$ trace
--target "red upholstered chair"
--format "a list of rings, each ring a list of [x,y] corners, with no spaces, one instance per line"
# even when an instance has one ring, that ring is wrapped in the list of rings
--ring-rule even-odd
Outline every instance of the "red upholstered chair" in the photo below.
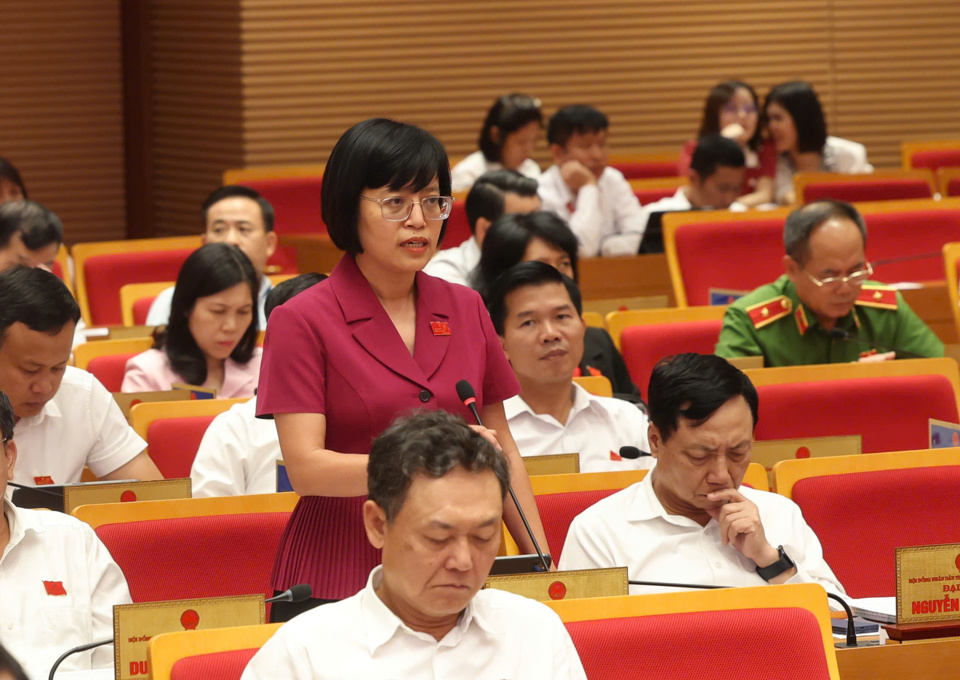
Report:
[[[150,297],[140,298],[133,303],[133,307],[134,325],[139,326],[145,325],[149,311],[155,299],[155,295]]]
[[[960,166],[960,139],[922,142],[901,142],[902,159],[904,168],[926,168],[934,170],[944,166]]]
[[[116,340],[96,340],[79,345],[74,352],[74,360],[76,367],[91,372],[110,392],[119,392],[121,387],[127,360],[133,356],[150,348],[153,343],[152,337],[140,337]]]
[[[109,392],[120,392],[125,372],[125,366],[127,361],[139,352],[117,354],[100,356],[92,358],[87,366],[87,370],[95,376]]]
[[[248,663],[259,650],[259,648],[225,651],[186,657],[178,660],[174,663],[170,676],[171,680],[239,680]]]
[[[459,245],[472,236],[472,234],[466,214],[465,206],[466,192],[461,192],[456,196],[453,205],[450,216],[447,221],[446,228],[443,241],[440,247],[444,249],[455,247]]]
[[[836,173],[797,173],[794,178],[794,183],[798,202],[804,204],[828,198],[850,202],[859,202],[933,198],[935,187],[932,172],[926,168],[915,170],[882,170],[869,174],[856,175]]]
[[[320,200],[323,174],[312,175],[263,178],[243,180],[242,184],[256,190],[273,205],[275,216],[274,229],[279,234],[304,234],[327,233],[321,217]]]
[[[645,396],[650,377],[655,364],[665,356],[686,352],[713,354],[722,324],[722,319],[704,320],[639,325],[625,328],[620,335],[620,348],[631,378]]]
[[[678,154],[674,153],[618,155],[609,157],[608,165],[620,171],[627,180],[636,179],[677,176]]]
[[[937,173],[938,189],[942,197],[956,197],[960,196],[960,167],[948,166],[938,168]]]
[[[825,558],[852,598],[896,596],[895,548],[960,542],[960,506],[956,501],[960,493],[960,449],[940,449],[786,461],[776,465],[774,472],[778,492],[791,498],[801,507],[805,519],[817,535],[823,547]]]
[[[153,680],[239,680],[248,662],[263,644],[274,634],[281,624],[266,624],[262,625],[186,631],[156,635],[149,641],[148,652],[150,675]]]

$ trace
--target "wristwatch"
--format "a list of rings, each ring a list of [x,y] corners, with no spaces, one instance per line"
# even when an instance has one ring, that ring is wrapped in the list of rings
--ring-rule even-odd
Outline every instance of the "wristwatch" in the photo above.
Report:
[[[767,582],[792,568],[796,565],[786,553],[782,545],[777,548],[779,555],[779,559],[766,567],[758,567],[755,571]]]

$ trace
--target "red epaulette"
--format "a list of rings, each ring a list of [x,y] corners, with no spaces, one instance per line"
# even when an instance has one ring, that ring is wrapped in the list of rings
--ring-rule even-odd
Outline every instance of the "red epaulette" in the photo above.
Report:
[[[856,301],[856,305],[892,310],[898,309],[896,289],[886,286],[872,286],[868,287],[864,286],[861,291]]]
[[[782,295],[760,303],[750,306],[745,310],[757,330],[763,327],[790,314],[792,310],[792,301],[787,297]]]

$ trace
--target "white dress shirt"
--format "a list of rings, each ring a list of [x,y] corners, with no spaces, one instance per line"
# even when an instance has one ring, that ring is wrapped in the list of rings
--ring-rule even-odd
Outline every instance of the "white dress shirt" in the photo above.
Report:
[[[480,590],[461,615],[459,622],[439,643],[432,635],[411,630],[381,601],[375,590],[382,578],[380,565],[372,571],[365,588],[350,598],[315,608],[284,624],[251,660],[240,680],[347,680],[366,679],[425,680],[461,678],[475,680],[562,680],[587,678],[577,653],[560,617],[540,602],[495,589]]]
[[[200,444],[191,472],[193,497],[207,497],[275,493],[276,489],[276,461],[282,457],[275,422],[270,420],[256,418],[256,396],[248,401],[236,405],[215,417],[206,431]]]
[[[832,136],[828,136],[822,152],[821,171],[849,174],[872,173],[875,168],[868,162],[866,147],[862,144],[849,140]],[[774,196],[776,201],[781,202],[786,195],[793,191],[793,178],[796,173],[796,169],[788,154],[780,154],[777,161]]]
[[[502,169],[502,164],[488,161],[482,151],[478,150],[468,155],[455,165],[451,172],[452,180],[451,191],[455,192],[469,190],[479,177],[490,171]],[[517,170],[520,174],[536,180],[541,174],[541,168],[531,157],[521,163]]]
[[[690,211],[694,209],[689,199],[686,194],[685,187],[680,187],[673,196],[663,198],[657,201],[644,206],[647,215],[654,212],[675,212]],[[743,212],[747,210],[747,207],[740,203],[735,201],[727,208],[732,212]]]
[[[567,222],[579,240],[579,257],[634,255],[638,253],[646,222],[646,214],[630,185],[620,171],[607,166],[595,184],[582,186],[576,196],[565,183],[557,165],[553,165],[540,176],[538,192],[542,202],[542,209],[556,214]]]
[[[579,385],[573,383],[573,404],[564,426],[551,415],[536,414],[519,395],[506,400],[504,408],[510,431],[522,456],[537,456],[567,453],[580,453],[580,472],[593,472],[651,468],[656,460],[645,455],[637,459],[621,459],[618,452],[622,446],[633,446],[645,452],[649,452],[647,433],[648,417],[633,404],[619,399],[595,396]]]
[[[422,271],[427,274],[454,283],[470,287],[470,276],[479,263],[481,255],[481,251],[474,237],[472,236],[459,246],[439,251],[427,264]]]
[[[168,324],[171,309],[174,286],[160,292],[154,300],[148,312],[145,324],[147,326],[159,326]],[[265,301],[274,284],[268,276],[262,276],[258,299],[258,321],[260,330],[266,330]]]
[[[600,501],[576,517],[570,527],[559,563],[560,570],[626,566],[630,579],[678,583],[737,586],[759,586],[767,583],[756,572],[756,564],[730,545],[722,546],[719,524],[712,518],[705,527],[684,516],[667,514],[652,488],[655,470],[642,481]],[[767,541],[774,546],[782,545],[799,570],[787,583],[813,582],[836,594],[845,594],[842,586],[824,559],[820,542],[804,520],[799,507],[784,496],[740,486],[739,492],[757,505]],[[630,586],[631,594],[662,592],[671,588]]]
[[[13,481],[23,484],[32,485],[51,482],[42,479],[48,477],[56,484],[79,482],[85,465],[99,478],[111,473],[130,461],[146,448],[146,442],[130,427],[113,397],[93,375],[75,367],[67,366],[59,389],[38,415],[20,419],[15,425],[14,434],[19,453]]]
[[[113,605],[131,603],[131,598],[124,576],[107,549],[88,525],[70,516],[57,512],[29,510],[15,507],[7,501],[0,501],[10,530],[10,541],[0,557],[0,641],[20,661],[31,680],[46,680],[52,665],[62,653],[75,646],[113,637]],[[70,656],[59,668],[65,671],[113,666],[113,647],[108,645]]]

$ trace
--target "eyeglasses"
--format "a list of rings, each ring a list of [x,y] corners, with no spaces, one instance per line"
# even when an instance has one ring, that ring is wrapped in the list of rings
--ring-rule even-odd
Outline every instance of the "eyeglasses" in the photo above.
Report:
[[[820,279],[817,278],[805,270],[804,271],[813,283],[819,287],[831,286],[832,287],[838,287],[844,283],[848,283],[852,286],[861,286],[873,273],[872,265],[868,262],[865,268],[854,272],[846,276],[833,276]]]
[[[430,220],[443,220],[450,216],[454,198],[447,196],[430,196],[418,201],[409,198],[399,197],[373,198],[361,195],[361,199],[379,203],[382,217],[386,220],[400,222],[407,220],[411,216],[414,203],[420,205],[424,218]]]
[[[739,106],[733,103],[728,103],[721,108],[725,113],[749,115],[757,113],[757,109],[754,105]]]

